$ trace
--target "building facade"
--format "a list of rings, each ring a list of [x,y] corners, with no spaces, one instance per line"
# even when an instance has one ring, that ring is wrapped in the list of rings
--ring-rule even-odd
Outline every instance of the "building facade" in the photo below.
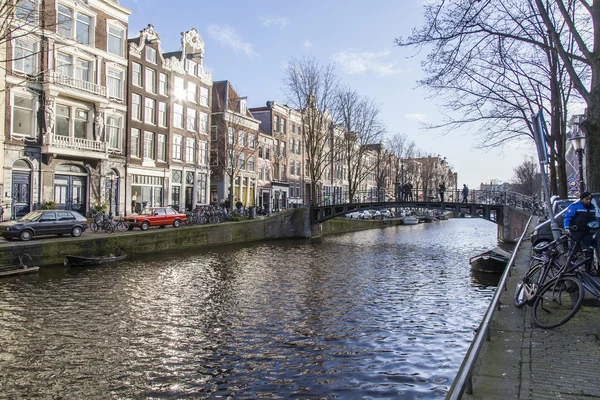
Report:
[[[212,75],[203,69],[204,43],[195,29],[182,33],[182,51],[162,53],[160,37],[151,24],[146,29],[142,30],[137,38],[129,39],[129,57],[128,104],[130,108],[128,120],[127,190],[128,212],[140,212],[143,207],[170,205],[179,210],[189,209],[209,203],[210,174],[209,163],[210,142],[209,137],[210,115],[210,95],[212,87]]]
[[[7,63],[5,111],[6,116],[3,176],[6,187],[4,192],[10,199],[11,217],[18,217],[33,209],[44,206],[75,210],[87,215],[96,206],[111,203],[116,212],[122,211],[124,203],[125,149],[124,131],[127,108],[125,98],[125,81],[127,73],[126,40],[130,10],[120,5],[117,0],[90,0],[83,2],[64,0],[46,1],[22,0],[15,14],[15,23],[22,24],[21,29],[28,29],[29,35],[19,35],[18,29],[7,45],[6,52],[12,60]]]

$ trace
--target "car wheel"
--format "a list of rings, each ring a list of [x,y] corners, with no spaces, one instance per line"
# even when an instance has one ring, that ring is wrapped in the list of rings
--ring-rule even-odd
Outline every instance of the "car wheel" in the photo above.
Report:
[[[178,219],[174,220],[173,225],[174,228],[176,228],[180,226],[180,221],[181,220]]]
[[[24,230],[20,232],[19,236],[20,240],[25,241],[26,241],[30,240],[33,236],[33,235],[32,231],[28,230]]]
[[[77,227],[73,227],[71,231],[71,236],[73,237],[77,237],[81,236],[82,232],[83,232],[81,227],[75,226]]]
[[[148,221],[144,221],[144,223],[143,221],[140,227],[142,231],[145,231],[149,229],[150,225]]]

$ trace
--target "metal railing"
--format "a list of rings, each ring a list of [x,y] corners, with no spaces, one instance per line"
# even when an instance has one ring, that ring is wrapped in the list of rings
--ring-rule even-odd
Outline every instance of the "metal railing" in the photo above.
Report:
[[[505,291],[507,290],[506,281],[511,274],[511,270],[514,264],[516,256],[527,231],[532,220],[533,216],[531,216],[528,221],[514,249],[510,259],[498,284],[497,288],[473,340],[465,356],[454,381],[446,397],[446,400],[456,400],[461,399],[464,393],[473,394],[472,372],[484,342],[491,340],[490,329],[490,325],[493,317],[496,310],[500,310],[500,299],[502,292],[501,288]]]
[[[51,82],[56,84],[68,86],[73,88],[82,90],[105,97],[106,97],[107,93],[107,88],[104,86],[98,85],[94,83],[75,78],[71,76],[58,73],[54,71],[49,71],[49,77]]]
[[[85,150],[89,150],[101,152],[107,152],[107,143],[105,142],[92,140],[59,135],[51,134],[46,137],[45,145],[74,149]]]

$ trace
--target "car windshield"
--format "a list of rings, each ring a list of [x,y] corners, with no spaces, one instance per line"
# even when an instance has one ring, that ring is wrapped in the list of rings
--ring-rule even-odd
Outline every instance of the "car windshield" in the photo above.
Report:
[[[145,208],[141,213],[141,215],[153,215],[154,211],[154,209],[152,208]]]
[[[36,221],[43,215],[43,211],[32,211],[19,219],[18,221],[25,222],[31,222]]]

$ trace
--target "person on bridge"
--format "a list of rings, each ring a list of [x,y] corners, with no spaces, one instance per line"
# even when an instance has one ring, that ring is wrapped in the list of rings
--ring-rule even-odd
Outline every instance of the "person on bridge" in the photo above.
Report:
[[[580,251],[583,250],[585,257],[589,255],[589,251],[592,244],[593,233],[590,232],[590,228],[586,225],[596,219],[596,209],[592,202],[592,194],[585,190],[580,196],[580,201],[569,205],[565,214],[564,221],[564,227],[565,231],[570,238],[570,246],[582,246],[583,249],[579,248]]]
[[[443,204],[444,200],[444,194],[446,190],[446,187],[444,182],[443,182],[439,184],[439,192],[440,200]]]
[[[462,201],[463,203],[467,203],[468,198],[469,190],[466,184],[463,184],[462,195]]]
[[[407,200],[413,201],[413,195],[412,190],[413,192],[413,186],[411,182],[408,182],[407,185]]]

